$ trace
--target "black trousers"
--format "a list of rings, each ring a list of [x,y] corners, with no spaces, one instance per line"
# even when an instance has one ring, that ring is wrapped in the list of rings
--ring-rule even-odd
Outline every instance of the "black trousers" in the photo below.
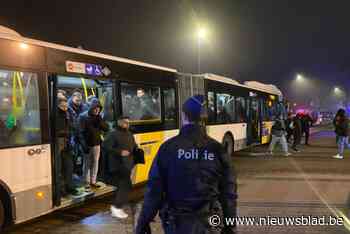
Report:
[[[294,131],[293,136],[293,143],[292,148],[295,149],[296,149],[297,145],[299,145],[301,141],[301,135],[299,133],[295,133]]]
[[[61,192],[62,192],[64,196],[66,193],[70,193],[74,189],[73,178],[73,171],[74,165],[73,160],[73,156],[70,150],[67,148],[65,139],[63,138],[58,138],[57,141],[57,147],[58,153],[60,157],[60,160],[58,160],[59,164],[58,165],[60,173],[61,188]]]
[[[303,133],[302,134],[306,133],[305,134],[305,144],[308,144],[310,132],[310,129],[308,128],[304,129],[303,128]]]
[[[73,162],[73,155],[68,151],[63,151],[62,154],[62,165],[63,165],[62,169],[62,173],[64,181],[66,192],[70,193],[74,188],[73,179],[73,171],[74,167]]]
[[[288,143],[290,139],[293,134],[293,130],[288,128],[287,129],[287,136],[286,139]]]
[[[128,201],[128,196],[132,188],[132,182],[130,177],[131,175],[131,170],[124,167],[121,167],[117,172],[113,173],[113,179],[114,183],[113,183],[117,188],[117,190],[115,194],[115,198],[113,203],[116,208],[121,209]]]

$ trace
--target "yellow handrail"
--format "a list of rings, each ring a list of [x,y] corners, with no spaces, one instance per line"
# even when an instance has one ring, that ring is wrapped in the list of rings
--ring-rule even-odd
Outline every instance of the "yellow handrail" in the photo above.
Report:
[[[83,86],[85,97],[86,103],[88,100],[88,93],[86,85],[85,80],[84,78],[81,78],[81,81]]]
[[[26,102],[25,95],[24,97],[24,92],[22,83],[21,76],[19,72],[14,72],[13,77],[12,99],[13,105],[13,115],[16,117],[23,115],[24,110]],[[20,104],[18,104],[17,89],[17,82],[18,84],[20,99]]]

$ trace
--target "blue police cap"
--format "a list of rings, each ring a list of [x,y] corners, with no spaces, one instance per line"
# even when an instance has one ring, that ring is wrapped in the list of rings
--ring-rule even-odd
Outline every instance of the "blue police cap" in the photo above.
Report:
[[[205,103],[205,97],[202,95],[194,95],[186,100],[183,105],[182,108],[183,111],[190,114],[194,117],[199,119],[204,109]]]

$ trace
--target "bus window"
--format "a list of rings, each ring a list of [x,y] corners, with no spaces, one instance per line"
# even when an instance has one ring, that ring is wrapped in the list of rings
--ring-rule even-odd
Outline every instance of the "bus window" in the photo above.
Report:
[[[141,85],[137,85],[125,83],[121,83],[122,105],[122,111],[123,115],[128,116],[132,124],[135,124],[149,122],[161,122],[161,112],[160,91],[160,87],[146,87]]]
[[[38,89],[38,81],[37,74],[33,73],[4,70],[0,70],[0,147],[41,144],[40,113]]]
[[[111,86],[102,86],[97,89],[98,91],[98,96],[102,106],[102,110],[101,115],[103,120],[107,122],[110,128],[110,129],[114,127],[115,119],[114,105],[113,96],[113,87]]]
[[[210,92],[212,91],[208,92],[208,122],[211,123],[215,123],[215,99],[214,92]]]
[[[222,94],[217,94],[216,98],[217,106],[217,122],[220,123],[230,123],[234,121],[235,111],[234,101],[234,97],[228,94],[226,94],[220,93]]]
[[[241,97],[237,97],[235,100],[236,113],[236,121],[239,122],[246,122],[246,107],[245,98]]]
[[[165,89],[163,90],[164,100],[164,106],[165,124],[168,127],[176,128],[176,121],[177,117],[176,108],[175,89],[173,88],[168,88],[170,89]]]

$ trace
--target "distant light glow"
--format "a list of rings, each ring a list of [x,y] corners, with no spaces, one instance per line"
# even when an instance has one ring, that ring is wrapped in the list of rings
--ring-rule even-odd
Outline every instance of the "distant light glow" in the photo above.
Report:
[[[335,93],[339,93],[341,91],[339,87],[335,87],[334,90]]]
[[[199,28],[197,32],[197,35],[199,39],[204,39],[207,35],[207,30],[204,28]]]
[[[297,103],[294,103],[293,105],[294,107],[297,106]]]
[[[304,78],[301,74],[297,74],[296,79],[296,80],[300,82],[304,80]]]
[[[28,49],[28,45],[25,43],[20,43],[20,48],[23,49]]]

